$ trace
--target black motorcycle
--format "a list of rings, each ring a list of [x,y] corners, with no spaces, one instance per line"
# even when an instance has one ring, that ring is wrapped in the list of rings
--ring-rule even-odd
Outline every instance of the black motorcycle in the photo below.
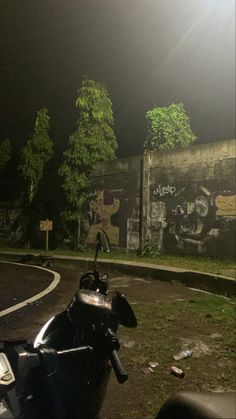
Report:
[[[101,232],[97,235],[96,251],[93,272],[88,272],[81,277],[80,286],[66,310],[52,318],[42,327],[33,345],[23,340],[4,342],[0,355],[0,418],[40,419],[45,418],[49,419],[96,418],[99,413],[105,393],[110,372],[112,367],[119,383],[125,382],[128,377],[120,362],[117,352],[120,346],[116,334],[119,324],[132,328],[137,326],[137,321],[132,309],[122,293],[116,291],[111,296],[107,294],[108,284],[108,276],[100,274],[96,267],[97,256],[100,249],[106,252],[110,251],[109,241],[105,233]]]

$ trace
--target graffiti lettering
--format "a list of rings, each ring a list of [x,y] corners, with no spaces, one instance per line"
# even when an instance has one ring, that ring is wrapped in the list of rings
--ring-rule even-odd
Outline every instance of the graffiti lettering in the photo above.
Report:
[[[156,189],[154,189],[153,194],[154,196],[158,196],[159,195],[161,197],[165,195],[169,195],[173,196],[176,191],[176,187],[174,186],[169,185],[163,186],[160,183]]]
[[[236,216],[236,194],[230,192],[226,193],[222,193],[216,194],[215,199],[215,205],[217,209],[216,214],[218,216]]]

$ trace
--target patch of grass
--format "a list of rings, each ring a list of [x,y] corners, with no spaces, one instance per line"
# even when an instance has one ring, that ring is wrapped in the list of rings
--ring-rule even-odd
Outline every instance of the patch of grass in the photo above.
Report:
[[[236,301],[235,299],[227,300],[223,297],[215,295],[216,296],[209,296],[206,298],[201,298],[194,300],[194,308],[190,299],[191,308],[188,304],[188,310],[199,313],[201,318],[206,318],[209,324],[215,323],[221,325],[221,324],[228,328],[235,328],[236,324],[235,323],[236,320],[235,315],[235,305]]]
[[[236,389],[235,384],[236,341],[235,336],[235,309],[236,301],[226,299],[221,297],[204,295],[192,300],[165,302],[135,305],[134,309],[138,320],[138,328],[131,330],[120,328],[121,346],[120,356],[125,367],[128,368],[130,380],[134,380],[135,396],[130,388],[131,394],[126,390],[129,405],[123,407],[127,418],[154,417],[163,402],[172,394],[180,390],[195,391],[227,391]],[[186,344],[193,352],[193,356],[178,362],[174,361],[173,355],[186,348]],[[182,381],[170,374],[170,365],[175,365],[184,370],[186,374]],[[151,373],[144,373],[149,366],[149,362],[158,362],[158,366]],[[134,343],[131,347],[124,345],[125,341]],[[139,398],[140,403],[136,404]]]
[[[126,260],[149,263],[166,266],[177,267],[186,269],[212,273],[219,275],[224,275],[236,278],[236,265],[235,261],[229,260],[222,260],[200,256],[180,255],[163,255],[155,257],[141,257],[134,253],[127,253],[116,250],[112,250],[110,254],[99,253],[99,258]],[[66,250],[57,249],[50,253],[57,255],[61,255],[77,257],[94,258],[94,250],[90,249],[82,252],[78,252]],[[5,251],[31,253],[39,254],[44,252],[44,250],[26,249],[0,248],[0,251]]]
[[[125,333],[128,339],[137,341],[130,355],[129,362],[137,367],[148,367],[148,363],[152,361],[157,361],[168,368],[168,363],[170,363],[174,352],[181,350],[181,339],[189,339],[196,343],[195,340],[206,341],[208,345],[213,347],[217,346],[217,358],[231,357],[235,357],[236,353],[235,322],[235,302],[226,300],[220,297],[211,296],[207,297],[201,297],[191,301],[144,304],[135,306],[135,311],[138,321],[138,328]],[[218,334],[221,338],[216,341],[213,338]],[[184,366],[186,361],[181,361]]]

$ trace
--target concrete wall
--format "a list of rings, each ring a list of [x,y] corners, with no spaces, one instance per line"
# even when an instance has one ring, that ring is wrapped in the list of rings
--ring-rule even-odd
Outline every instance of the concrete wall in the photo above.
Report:
[[[168,152],[154,152],[136,157],[98,164],[92,176],[92,188],[91,205],[88,213],[87,232],[87,244],[93,243],[95,233],[101,228],[107,230],[112,246],[119,247],[131,250],[143,249],[147,243],[158,254],[162,252],[176,252],[196,254],[206,254],[216,256],[233,253],[235,246],[234,238],[236,209],[235,204],[235,140],[228,140],[220,142],[193,146],[185,149]]]
[[[202,253],[211,254],[216,256],[233,250],[236,209],[235,204],[235,140],[227,141],[195,146],[174,152],[150,154],[148,164],[150,173],[149,178],[149,192],[148,205],[146,211],[150,218],[146,220],[148,227],[148,233],[153,247],[157,246],[157,251],[163,250],[167,252],[179,252],[197,254]]]
[[[88,214],[89,226],[88,234],[86,240],[86,244],[93,244],[95,240],[95,236],[98,230],[102,228],[106,231],[109,237],[112,247],[123,248],[133,250],[139,249],[139,229],[140,207],[140,176],[141,172],[140,167],[142,157],[138,156],[127,159],[123,159],[97,164],[96,169],[93,174],[92,179],[91,202]]]

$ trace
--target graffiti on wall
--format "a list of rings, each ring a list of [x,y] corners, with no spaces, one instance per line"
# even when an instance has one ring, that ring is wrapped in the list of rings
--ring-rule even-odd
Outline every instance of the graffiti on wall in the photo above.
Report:
[[[127,234],[127,249],[132,250],[137,250],[139,247],[139,228],[140,212],[139,208],[140,204],[140,200],[139,197],[136,197],[135,204],[132,208],[132,212],[130,216],[128,217],[126,222]]]
[[[95,193],[95,195],[90,204],[90,218],[91,222],[86,239],[86,244],[94,244],[95,242],[97,233],[102,230],[106,232],[108,236],[110,243],[114,245],[119,245],[119,227],[112,224],[112,216],[119,211],[120,205],[119,199],[116,199],[114,195],[111,191],[103,190]]]
[[[91,198],[89,210],[87,216],[86,236],[85,243],[89,245],[94,244],[98,231],[102,230],[107,233],[111,245],[130,249],[131,250],[138,249],[139,245],[139,197],[128,193],[122,189],[118,189],[116,190],[98,190],[94,192]]]
[[[233,194],[229,192],[224,192],[226,193],[219,193],[215,194],[214,198],[214,202],[216,209],[216,215],[219,216],[236,216],[236,194]]]
[[[153,191],[153,195],[161,197],[167,195],[171,195],[172,197],[176,191],[176,187],[171,185],[163,185],[159,184]]]
[[[155,248],[156,253],[160,253],[162,250],[163,237],[164,231],[166,227],[166,206],[164,202],[162,201],[155,201],[157,202],[152,202],[150,205],[150,213],[151,235],[151,242],[152,242],[156,243]]]
[[[154,186],[151,203],[149,203],[147,217],[149,221],[148,237],[158,253],[180,251],[184,253],[221,255],[222,243],[232,242],[233,238],[236,213],[236,196],[234,192],[226,191],[215,192],[213,186],[194,184],[188,185],[177,185],[169,184]],[[120,190],[98,190],[92,195],[88,214],[88,221],[86,231],[86,244],[94,244],[97,232],[102,230],[107,232],[111,245],[134,250],[139,249],[140,223],[140,196],[130,194],[126,191]],[[228,247],[223,244],[224,249]]]
[[[163,208],[159,213],[162,223],[155,221],[151,219],[152,244],[154,242],[158,251],[163,248],[168,251],[177,250],[193,253],[204,253],[209,250],[209,246],[214,242],[221,240],[226,231],[230,230],[230,226],[234,220],[232,220],[236,215],[236,194],[230,191],[213,193],[206,185],[194,185],[189,187],[183,186],[178,187],[173,185],[171,190],[173,193],[166,194],[154,193],[158,189],[154,189],[153,196],[156,202],[162,203],[165,207],[165,216],[163,216]],[[150,215],[152,211],[150,205]],[[157,232],[157,225],[158,227],[158,235]]]

